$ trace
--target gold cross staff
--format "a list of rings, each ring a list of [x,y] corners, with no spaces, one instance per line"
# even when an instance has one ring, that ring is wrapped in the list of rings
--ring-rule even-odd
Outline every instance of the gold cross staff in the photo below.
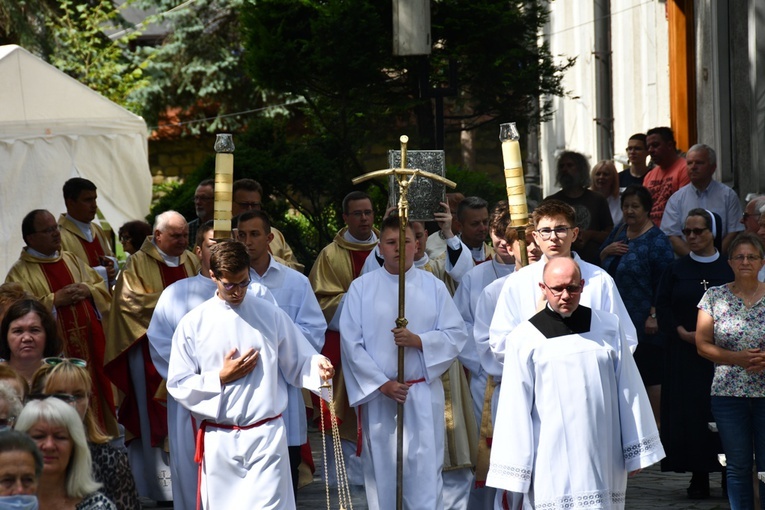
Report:
[[[353,179],[354,185],[373,178],[394,175],[397,181],[399,188],[398,212],[400,225],[399,234],[399,253],[401,254],[405,248],[405,233],[408,220],[408,200],[407,195],[409,187],[413,179],[418,176],[434,180],[452,188],[456,188],[456,183],[439,175],[418,169],[406,169],[406,154],[408,139],[407,135],[402,135],[400,139],[401,145],[401,167],[373,171]],[[403,503],[402,481],[403,477],[403,404],[398,402],[397,409],[397,473],[396,506],[397,510],[401,510]],[[399,256],[398,293],[398,317],[396,321],[396,328],[404,328],[408,323],[405,314],[405,256]],[[397,382],[404,384],[404,347],[398,347],[398,369]]]

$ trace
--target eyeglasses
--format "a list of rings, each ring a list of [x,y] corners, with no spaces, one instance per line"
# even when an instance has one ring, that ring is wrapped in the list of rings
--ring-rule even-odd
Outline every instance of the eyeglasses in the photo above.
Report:
[[[740,254],[730,258],[730,260],[736,261],[738,263],[742,263],[743,261],[754,262],[761,260],[763,257],[756,255],[749,254],[745,255],[744,254]]]
[[[52,357],[47,357],[42,360],[46,365],[55,366],[64,363],[69,363],[75,366],[83,368],[87,368],[87,363],[85,360],[78,358]]]
[[[245,209],[260,209],[261,207],[261,202],[236,202],[236,203],[240,208]]]
[[[555,236],[560,239],[566,238],[571,227],[563,226],[558,226],[553,228],[542,228],[535,231],[540,235],[542,240],[549,240],[554,232]]]
[[[754,214],[750,214],[745,212],[742,215],[742,220],[745,221],[751,216],[754,216]]]
[[[583,287],[582,285],[573,285],[554,287],[549,287],[546,283],[542,282],[542,284],[552,293],[553,297],[557,298],[561,296],[565,292],[572,296],[578,294],[582,291]]]
[[[225,290],[230,292],[231,291],[238,287],[239,288],[245,288],[249,286],[251,282],[251,279],[247,279],[249,280],[238,283],[227,283],[221,282],[222,285]]]
[[[44,400],[48,398],[54,398],[62,401],[69,404],[73,404],[85,397],[85,395],[75,395],[63,393],[45,394],[41,393],[29,394],[29,400]]]
[[[353,211],[348,214],[356,218],[360,218],[366,216],[373,216],[374,212],[373,210],[361,210],[357,211]]]
[[[710,229],[707,228],[686,228],[681,231],[686,237],[687,237],[692,234],[696,236],[702,235],[701,234],[705,231]]]
[[[39,233],[46,234],[51,234],[55,232],[60,230],[61,227],[59,225],[55,225],[39,231],[33,232],[36,234],[41,234]]]

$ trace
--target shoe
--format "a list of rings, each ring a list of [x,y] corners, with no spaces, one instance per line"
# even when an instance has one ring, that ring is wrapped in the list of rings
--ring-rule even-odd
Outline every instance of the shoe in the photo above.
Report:
[[[687,489],[687,494],[689,499],[706,499],[710,497],[709,477],[707,472],[693,472],[692,478],[689,486]]]

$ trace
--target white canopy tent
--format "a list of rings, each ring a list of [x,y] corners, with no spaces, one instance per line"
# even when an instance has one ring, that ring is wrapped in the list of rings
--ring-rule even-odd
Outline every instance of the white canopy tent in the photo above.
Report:
[[[143,119],[116,104],[15,44],[0,47],[0,219],[0,283],[17,258],[24,244],[21,234],[21,221],[28,212],[35,209],[47,209],[57,217],[65,210],[61,186],[71,177],[81,177],[91,180],[97,186],[99,207],[105,218],[115,230],[127,221],[144,218],[149,213],[152,181],[148,161],[147,127]]]

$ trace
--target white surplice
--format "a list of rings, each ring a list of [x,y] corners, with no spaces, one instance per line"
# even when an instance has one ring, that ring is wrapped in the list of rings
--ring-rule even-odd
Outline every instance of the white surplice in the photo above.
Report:
[[[321,352],[324,344],[327,325],[322,311],[310,285],[308,278],[301,273],[277,261],[270,255],[270,264],[262,276],[251,270],[251,277],[254,281],[268,288],[276,300],[277,305],[289,316],[317,352]],[[305,404],[301,390],[295,386],[289,385],[288,390],[289,394],[287,408],[284,414],[287,433],[288,446],[299,446],[307,442],[307,426]]]
[[[491,350],[499,362],[503,364],[507,336],[517,325],[533,316],[540,308],[540,303],[543,295],[539,285],[543,277],[543,272],[547,259],[543,256],[542,260],[521,269],[508,277],[501,291],[491,324],[489,341]],[[575,253],[573,253],[574,260],[578,263],[585,284],[581,294],[580,305],[617,314],[625,333],[629,347],[634,353],[638,340],[637,333],[627,310],[612,278],[606,271],[599,267],[584,261]]]
[[[168,391],[180,404],[189,409],[197,422],[206,421],[226,426],[253,427],[242,430],[231,430],[211,425],[204,436],[204,453],[201,490],[203,508],[295,508],[284,424],[279,416],[287,406],[287,383],[317,392],[321,383],[317,364],[321,358],[288,316],[275,305],[248,293],[241,304],[233,306],[216,296],[192,310],[182,319],[173,336],[167,383]],[[225,355],[233,348],[240,355],[252,347],[260,354],[254,370],[246,376],[222,387],[219,376]]]
[[[363,437],[362,457],[369,510],[390,510],[395,507],[396,439],[397,404],[378,390],[383,384],[397,378],[397,352],[392,333],[398,313],[398,277],[381,268],[355,279],[347,294],[340,322],[343,367],[350,404],[360,413]],[[463,322],[444,284],[429,273],[412,267],[406,274],[406,308],[407,328],[422,339],[423,349],[405,348],[405,365],[404,380],[411,383],[404,409],[404,507],[414,509],[426,508],[437,510],[443,508],[441,471],[444,460],[444,394],[440,377],[449,367],[464,345],[467,335]]]
[[[217,288],[215,282],[210,278],[197,274],[196,276],[180,280],[167,287],[161,294],[147,330],[147,334],[152,361],[161,377],[167,379],[173,334],[181,319],[191,310],[214,296]],[[168,435],[173,496],[173,505],[176,510],[194,510],[196,506],[198,471],[194,458],[195,448],[195,433],[189,412],[169,394],[167,400],[168,422]],[[276,302],[267,288],[257,283],[252,283],[247,292],[275,304]]]
[[[487,485],[524,495],[524,508],[564,509],[569,508],[624,509],[628,472],[649,466],[665,457],[649,402],[619,319],[613,314],[592,310],[589,332],[548,338],[529,321],[524,321],[509,335]]]

